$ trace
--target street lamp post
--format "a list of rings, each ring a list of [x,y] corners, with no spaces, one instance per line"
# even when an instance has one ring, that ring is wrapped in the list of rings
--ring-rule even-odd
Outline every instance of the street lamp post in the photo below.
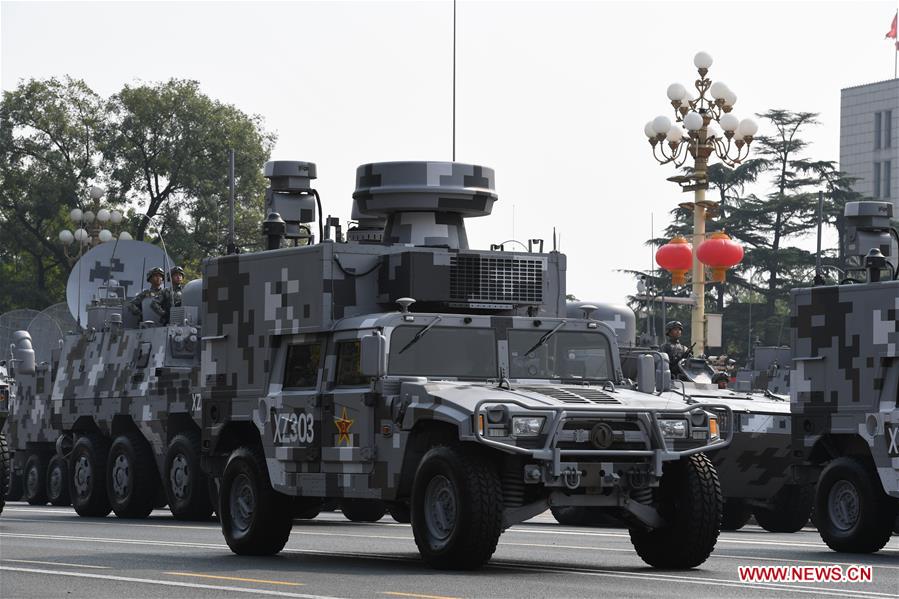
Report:
[[[103,189],[92,185],[89,190],[89,196],[91,200],[91,207],[98,210],[84,210],[77,208],[71,210],[69,216],[76,228],[72,231],[65,229],[59,232],[58,237],[63,244],[64,251],[70,267],[76,262],[86,250],[105,242],[115,239],[115,235],[107,227],[118,228],[121,224],[124,217],[120,211],[103,208],[98,209],[100,200],[105,193]],[[117,237],[122,240],[132,239],[128,231],[121,231]],[[69,254],[69,248],[73,242],[77,242],[77,253]]]
[[[713,82],[706,76],[713,60],[707,52],[698,52],[693,59],[700,77],[695,81],[696,97],[680,83],[672,83],[666,91],[674,111],[674,122],[665,116],[659,116],[646,124],[644,130],[652,149],[654,158],[661,164],[673,163],[676,168],[683,166],[689,156],[693,158],[693,172],[688,175],[673,176],[667,179],[680,185],[683,192],[693,192],[693,201],[679,204],[693,211],[693,242],[692,295],[694,300],[691,320],[692,340],[696,345],[696,354],[705,353],[705,278],[703,265],[698,259],[695,251],[704,240],[706,233],[706,219],[717,213],[719,203],[705,199],[708,186],[707,172],[710,157],[715,156],[726,165],[733,168],[748,157],[750,144],[759,126],[751,119],[739,120],[732,112],[737,97],[723,82]]]

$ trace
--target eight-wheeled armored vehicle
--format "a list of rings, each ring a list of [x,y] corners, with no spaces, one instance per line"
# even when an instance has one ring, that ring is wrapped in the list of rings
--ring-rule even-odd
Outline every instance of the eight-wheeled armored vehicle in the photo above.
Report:
[[[860,268],[842,284],[794,290],[791,295],[791,331],[795,365],[792,371],[791,393],[795,455],[804,460],[812,478],[818,479],[813,518],[823,540],[835,551],[872,552],[881,549],[888,541],[899,513],[899,282],[896,278],[896,266],[888,261],[892,235],[899,241],[899,234],[889,226],[893,206],[887,202],[854,202],[846,205],[847,236],[844,241],[847,254]]]
[[[204,465],[217,481],[222,533],[237,554],[273,554],[287,543],[294,503],[331,498],[360,502],[381,501],[408,509],[416,542],[425,561],[437,568],[476,568],[490,559],[502,530],[554,506],[581,505],[607,508],[627,518],[635,547],[644,560],[658,567],[693,567],[706,560],[717,538],[721,501],[716,472],[702,452],[726,445],[729,436],[718,429],[718,413],[729,414],[727,406],[685,403],[618,386],[623,380],[613,329],[590,319],[565,317],[565,256],[559,253],[469,250],[463,218],[489,214],[496,198],[492,169],[448,162],[368,163],[357,170],[354,212],[364,218],[343,243],[302,244],[313,216],[312,163],[276,162],[265,166],[271,183],[264,226],[268,251],[208,259],[203,266],[201,390]],[[644,362],[643,382],[656,375]],[[285,237],[295,245],[280,248]]]

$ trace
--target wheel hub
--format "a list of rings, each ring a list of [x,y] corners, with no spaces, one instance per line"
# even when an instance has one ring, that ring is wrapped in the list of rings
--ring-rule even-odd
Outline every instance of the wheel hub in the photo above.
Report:
[[[442,475],[437,475],[429,481],[424,498],[424,509],[425,523],[433,544],[439,545],[447,541],[455,529],[457,520],[457,494],[454,484],[446,477]]]
[[[828,513],[830,520],[834,525],[838,529],[845,532],[851,529],[857,524],[859,516],[859,507],[860,501],[857,488],[850,481],[842,480],[836,483],[831,489],[828,496]]]
[[[112,472],[113,491],[117,498],[126,498],[129,494],[131,489],[130,484],[130,465],[127,458],[124,454],[119,454],[114,460]]]
[[[85,456],[81,456],[76,460],[73,475],[74,487],[79,497],[86,497],[90,492],[92,477],[92,470],[90,462]]]
[[[189,494],[190,471],[189,464],[185,456],[179,453],[172,461],[170,472],[170,481],[173,494],[177,499],[182,500],[187,498]]]
[[[37,495],[39,491],[38,487],[39,485],[39,476],[38,469],[33,466],[28,470],[25,483],[27,492],[29,497],[33,497]]]
[[[248,476],[244,474],[240,474],[235,479],[231,487],[229,496],[230,518],[235,532],[244,533],[248,531],[252,523],[255,510],[255,493],[253,485]]]

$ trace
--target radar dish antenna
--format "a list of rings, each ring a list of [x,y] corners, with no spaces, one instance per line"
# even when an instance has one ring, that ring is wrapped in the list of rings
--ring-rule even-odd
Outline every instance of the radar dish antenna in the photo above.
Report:
[[[96,246],[83,255],[74,266],[68,278],[66,296],[69,311],[76,323],[87,323],[87,305],[110,280],[114,280],[123,289],[126,298],[133,297],[146,286],[146,273],[151,267],[175,264],[161,248],[146,242],[120,239],[115,243],[104,243]]]

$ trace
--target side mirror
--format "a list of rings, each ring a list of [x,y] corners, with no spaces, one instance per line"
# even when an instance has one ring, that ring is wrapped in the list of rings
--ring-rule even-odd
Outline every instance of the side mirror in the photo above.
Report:
[[[380,378],[386,374],[386,338],[379,332],[375,331],[373,334],[366,336],[361,339],[360,350],[360,368],[363,375],[367,377]]]

